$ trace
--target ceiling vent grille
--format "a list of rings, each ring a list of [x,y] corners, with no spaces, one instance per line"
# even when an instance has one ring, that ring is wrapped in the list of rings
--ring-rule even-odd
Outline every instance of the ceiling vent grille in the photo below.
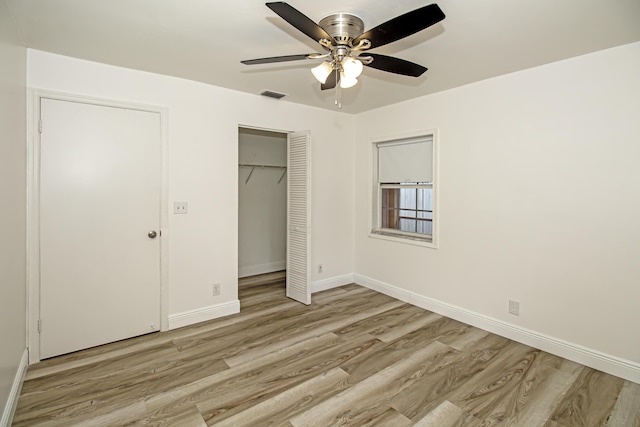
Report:
[[[264,96],[276,99],[280,99],[286,96],[285,94],[275,92],[266,90],[265,90],[260,94],[263,96]]]

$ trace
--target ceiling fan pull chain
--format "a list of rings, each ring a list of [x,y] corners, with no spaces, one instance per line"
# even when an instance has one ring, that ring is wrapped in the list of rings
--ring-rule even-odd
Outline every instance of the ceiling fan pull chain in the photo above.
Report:
[[[341,98],[341,85],[337,82],[335,88],[336,94],[335,105],[337,105],[339,109],[342,109]],[[339,71],[336,67],[335,71],[336,73],[336,82],[338,81]]]

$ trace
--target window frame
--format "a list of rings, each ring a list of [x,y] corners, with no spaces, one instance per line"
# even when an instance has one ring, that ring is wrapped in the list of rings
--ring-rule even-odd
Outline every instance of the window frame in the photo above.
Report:
[[[436,129],[371,140],[370,151],[370,166],[371,188],[369,204],[371,210],[370,214],[369,237],[372,238],[437,249],[439,234],[439,195],[438,186],[439,182],[438,173],[438,133]],[[396,144],[422,138],[432,138],[432,171],[433,175],[431,184],[422,184],[404,185],[399,184],[379,183],[378,178],[379,159],[378,152],[379,146]],[[408,232],[381,227],[382,213],[382,188],[389,185],[408,188],[432,187],[432,232],[431,236],[423,234]]]
[[[433,224],[433,218],[421,218],[419,212],[429,212],[433,217],[433,210],[427,210],[419,209],[417,205],[418,198],[417,191],[421,189],[429,189],[433,191],[433,183],[379,183],[378,189],[379,193],[380,218],[378,231],[382,233],[400,234],[408,236],[418,236],[423,239],[428,240],[432,240],[433,231],[429,234],[401,230],[393,228],[384,227],[383,222],[385,221],[384,206],[384,197],[383,192],[388,189],[411,190],[416,190],[416,209],[399,206],[392,209],[398,211],[397,218],[400,220],[410,220],[415,221],[416,230],[420,221],[425,221]],[[402,211],[410,211],[415,212],[415,217],[402,216]],[[402,192],[398,195],[402,198]],[[433,206],[433,197],[431,197],[432,201]]]

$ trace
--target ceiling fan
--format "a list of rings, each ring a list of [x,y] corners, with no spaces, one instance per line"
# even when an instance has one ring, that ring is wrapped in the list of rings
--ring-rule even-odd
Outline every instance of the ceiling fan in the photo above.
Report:
[[[335,88],[338,84],[342,89],[354,86],[365,65],[379,70],[407,76],[418,77],[428,70],[419,64],[393,57],[367,52],[370,50],[404,38],[429,27],[444,19],[445,15],[437,4],[431,4],[404,14],[383,23],[364,33],[364,23],[359,17],[346,13],[336,13],[321,19],[318,24],[293,7],[284,2],[270,2],[265,5],[294,27],[320,44],[326,53],[312,53],[263,58],[241,61],[245,65],[253,65],[310,59],[325,59],[320,65],[312,69],[313,75],[320,81],[322,90]]]

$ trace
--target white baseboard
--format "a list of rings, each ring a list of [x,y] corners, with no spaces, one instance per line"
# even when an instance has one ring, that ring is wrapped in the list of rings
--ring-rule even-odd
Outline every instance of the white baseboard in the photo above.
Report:
[[[238,269],[238,277],[240,278],[252,276],[262,274],[284,270],[286,269],[286,260],[276,262],[244,267]]]
[[[311,285],[311,294],[318,292],[342,286],[354,283],[354,274],[345,274],[347,275],[337,276],[331,278],[313,282]]]
[[[423,296],[365,276],[354,274],[354,281],[358,284],[408,303],[479,328],[536,348],[636,383],[640,383],[640,364],[635,362],[623,359],[521,327],[513,324],[489,317],[466,309]]]
[[[0,421],[0,427],[7,427],[11,426],[24,380],[28,366],[28,350],[25,348],[21,359],[6,403]]]
[[[222,317],[240,312],[240,303],[238,299],[230,302],[210,306],[185,312],[169,315],[169,328],[170,330]]]

